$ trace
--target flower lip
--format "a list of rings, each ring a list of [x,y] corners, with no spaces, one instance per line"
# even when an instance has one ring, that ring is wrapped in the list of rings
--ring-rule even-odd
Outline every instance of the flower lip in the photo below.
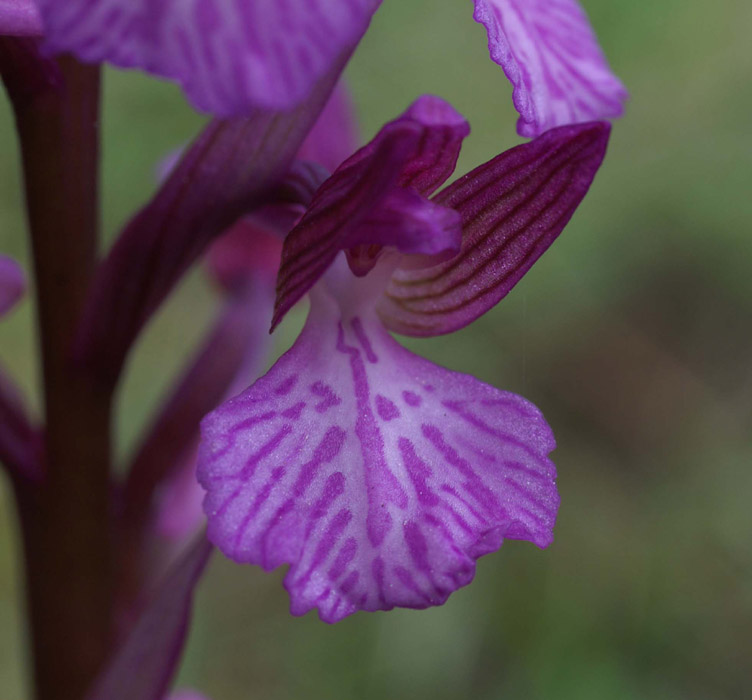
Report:
[[[543,548],[550,544],[558,503],[554,467],[547,455],[555,445],[550,430],[537,409],[523,399],[487,386],[471,377],[440,368],[400,347],[373,313],[373,302],[380,292],[378,278],[386,269],[380,264],[371,276],[354,278],[341,254],[311,295],[311,311],[305,327],[292,349],[249,389],[211,413],[203,420],[198,477],[207,494],[204,506],[209,522],[208,538],[234,561],[259,565],[268,570],[290,563],[285,582],[295,616],[317,607],[322,620],[333,623],[359,610],[387,610],[397,607],[423,608],[444,603],[453,591],[473,580],[476,559],[499,548],[504,539],[526,539]]]

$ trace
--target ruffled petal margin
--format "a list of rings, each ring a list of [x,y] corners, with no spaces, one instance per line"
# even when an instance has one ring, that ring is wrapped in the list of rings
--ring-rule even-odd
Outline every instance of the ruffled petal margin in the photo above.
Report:
[[[486,27],[491,58],[500,65],[514,87],[513,100],[519,114],[518,133],[523,136],[534,137],[556,126],[616,117],[623,113],[623,104],[628,94],[621,82],[611,71],[586,15],[576,0],[475,0],[475,20]]]

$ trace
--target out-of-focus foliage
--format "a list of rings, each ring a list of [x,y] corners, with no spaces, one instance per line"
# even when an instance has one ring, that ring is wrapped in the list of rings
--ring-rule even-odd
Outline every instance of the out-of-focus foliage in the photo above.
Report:
[[[611,62],[633,94],[626,118],[615,125],[609,154],[590,194],[561,238],[502,304],[470,328],[444,339],[411,342],[423,355],[529,397],[543,409],[561,443],[554,456],[559,469],[562,504],[554,545],[545,552],[515,541],[480,562],[476,581],[439,609],[356,616],[334,627],[289,617],[280,575],[226,563],[217,555],[203,587],[180,684],[199,687],[218,700],[317,698],[456,698],[549,700],[737,698],[749,690],[748,654],[752,644],[752,378],[752,203],[752,53],[748,49],[752,7],[743,0],[712,4],[699,0],[584,0]],[[471,2],[386,1],[348,71],[367,137],[423,91],[450,99],[474,127],[458,168],[459,174],[517,142],[509,85],[487,56],[482,28],[473,24]],[[107,71],[104,116],[104,226],[110,238],[125,215],[152,191],[154,162],[194,133],[203,119],[188,109],[175,88],[141,76]],[[200,336],[216,301],[199,273],[191,276],[149,330],[134,357],[122,394],[119,453],[125,454],[175,368],[175,358]],[[0,514],[0,694],[9,700],[23,699],[22,595],[8,498]],[[0,99],[0,249],[27,261],[10,109]],[[0,357],[35,392],[31,304],[27,300],[0,328]],[[290,343],[303,311],[280,329],[279,347]]]

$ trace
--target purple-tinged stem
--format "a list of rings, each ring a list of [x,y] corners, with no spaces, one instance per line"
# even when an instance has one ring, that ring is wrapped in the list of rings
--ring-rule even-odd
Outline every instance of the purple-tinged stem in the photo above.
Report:
[[[112,575],[109,501],[110,431],[111,388],[97,383],[86,368],[72,363],[71,345],[96,261],[98,231],[99,69],[65,56],[56,61],[60,80],[43,80],[55,73],[53,61],[28,54],[24,64],[36,77],[33,91],[16,89],[24,83],[22,75],[3,74],[14,106],[21,145],[29,225],[33,251],[39,330],[43,364],[46,429],[44,483],[35,489],[17,489],[23,531],[36,695],[37,700],[79,700],[107,657],[110,638]]]

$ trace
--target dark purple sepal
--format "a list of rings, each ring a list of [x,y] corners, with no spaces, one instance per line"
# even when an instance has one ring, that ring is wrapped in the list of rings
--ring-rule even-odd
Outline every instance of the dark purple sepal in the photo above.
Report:
[[[182,158],[153,199],[127,226],[98,272],[84,317],[77,348],[78,359],[99,372],[106,380],[116,381],[129,349],[142,327],[189,267],[203,252],[211,241],[245,213],[263,204],[287,172],[300,145],[325,104],[347,58],[343,55],[337,64],[314,89],[307,101],[291,112],[277,113],[256,111],[250,117],[211,122]]]
[[[143,607],[133,627],[111,658],[107,666],[86,696],[86,700],[162,700],[176,671],[182,649],[187,635],[194,591],[213,549],[202,533],[171,568]]]
[[[287,312],[315,283],[331,264],[339,251],[365,242],[359,230],[373,218],[380,216],[379,211],[396,188],[411,189],[424,196],[431,194],[453,172],[463,139],[469,132],[468,123],[449,104],[437,97],[423,96],[413,103],[403,115],[385,125],[372,141],[344,162],[316,193],[307,212],[285,241],[277,286],[277,297],[272,327],[276,327]],[[374,239],[366,242],[380,245],[392,245],[389,241]]]
[[[434,202],[458,211],[462,215],[463,239],[461,252],[450,260],[429,268],[396,270],[378,308],[382,321],[393,331],[410,336],[433,336],[452,332],[469,324],[498,303],[557,238],[586,194],[605,154],[610,128],[605,121],[555,128],[532,141],[509,150],[459,179],[434,198]]]

